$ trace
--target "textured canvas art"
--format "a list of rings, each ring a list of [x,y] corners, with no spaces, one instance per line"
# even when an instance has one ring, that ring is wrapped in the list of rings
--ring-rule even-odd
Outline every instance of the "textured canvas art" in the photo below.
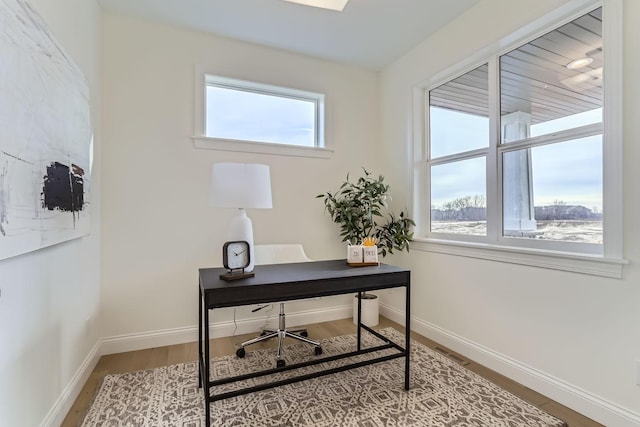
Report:
[[[0,260],[89,234],[90,153],[92,138],[88,84],[83,74],[56,40],[36,11],[25,0],[0,0]]]

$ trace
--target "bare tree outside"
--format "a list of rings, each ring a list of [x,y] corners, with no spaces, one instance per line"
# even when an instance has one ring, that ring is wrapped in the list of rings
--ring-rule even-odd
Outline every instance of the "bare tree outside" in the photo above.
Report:
[[[518,236],[519,237],[592,243],[602,243],[602,213],[596,207],[592,209],[579,205],[572,205],[562,200],[556,199],[550,205],[535,206],[536,231]],[[484,195],[468,195],[445,202],[438,207],[432,205],[431,212],[431,224],[433,232],[473,235],[486,235],[486,199]]]

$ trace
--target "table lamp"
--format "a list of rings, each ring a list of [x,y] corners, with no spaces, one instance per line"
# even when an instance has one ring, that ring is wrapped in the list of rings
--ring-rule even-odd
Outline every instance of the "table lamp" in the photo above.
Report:
[[[210,205],[215,207],[230,208],[238,208],[238,213],[230,221],[228,232],[228,241],[248,241],[250,250],[250,264],[244,270],[248,272],[253,271],[255,258],[252,223],[245,210],[247,208],[268,209],[272,208],[272,201],[269,165],[245,163],[217,163],[212,166],[210,197]]]

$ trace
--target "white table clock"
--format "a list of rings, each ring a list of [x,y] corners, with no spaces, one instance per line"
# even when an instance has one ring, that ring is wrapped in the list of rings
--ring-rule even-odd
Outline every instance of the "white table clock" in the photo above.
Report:
[[[219,276],[223,280],[228,281],[246,278],[255,276],[255,273],[251,272],[246,272],[245,269],[249,266],[251,262],[250,247],[248,241],[229,241],[224,243],[223,248],[223,266],[228,272]]]

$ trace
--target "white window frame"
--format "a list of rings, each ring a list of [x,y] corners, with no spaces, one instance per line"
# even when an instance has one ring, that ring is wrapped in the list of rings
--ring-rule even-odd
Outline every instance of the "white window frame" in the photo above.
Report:
[[[568,271],[621,279],[624,265],[628,263],[623,257],[623,185],[622,68],[622,0],[574,0],[461,62],[414,86],[413,93],[414,136],[413,141],[413,215],[416,221],[413,249]],[[496,237],[503,235],[496,229],[501,227],[502,206],[487,206],[487,237],[430,233],[430,185],[427,165],[429,117],[429,91],[470,71],[483,64],[489,63],[489,76],[495,77],[488,82],[490,93],[498,94],[499,82],[498,57],[603,5],[603,31],[605,80],[604,84],[603,129],[603,241],[601,253],[576,252],[570,245],[549,245],[543,248],[534,247],[523,239],[502,239]],[[487,200],[501,200],[499,196],[501,181],[498,153],[520,147],[527,142],[497,146],[499,139],[499,118],[492,112],[490,120],[490,146],[487,150]],[[490,111],[497,111],[497,96],[490,96]]]
[[[197,65],[195,72],[195,84],[194,135],[192,139],[196,148],[252,153],[272,154],[276,155],[321,158],[330,158],[333,152],[326,144],[325,133],[326,122],[325,103],[325,94],[313,92],[221,76],[211,72],[201,65]],[[314,145],[313,147],[267,142],[227,139],[206,136],[206,90],[209,85],[217,86],[282,97],[307,100],[313,102],[316,107]]]

